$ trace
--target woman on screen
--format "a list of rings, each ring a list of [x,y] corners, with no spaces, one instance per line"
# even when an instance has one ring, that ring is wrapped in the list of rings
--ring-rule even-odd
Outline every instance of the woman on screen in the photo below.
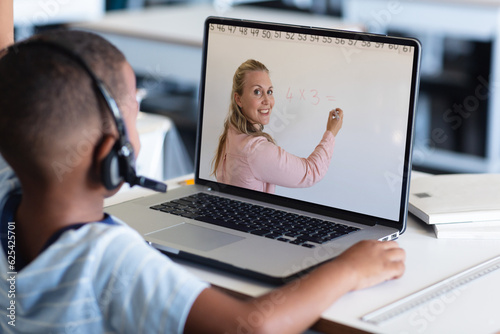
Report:
[[[213,162],[213,172],[218,182],[274,194],[276,185],[290,188],[309,187],[320,181],[327,172],[333,152],[335,137],[341,128],[343,120],[343,111],[339,108],[330,111],[326,124],[326,130],[320,142],[307,158],[301,158],[287,152],[276,144],[273,138],[268,134],[263,132],[264,126],[268,124],[274,104],[273,89],[268,70],[265,65],[255,60],[249,59],[241,65],[234,73],[230,108]]]

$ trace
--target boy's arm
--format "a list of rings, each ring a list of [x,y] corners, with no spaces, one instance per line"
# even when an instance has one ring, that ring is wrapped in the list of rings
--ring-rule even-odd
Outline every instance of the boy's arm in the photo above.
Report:
[[[0,50],[5,48],[10,45],[14,42],[13,29],[13,0],[1,0],[0,3]]]
[[[236,332],[241,333],[295,333],[301,332],[310,327],[330,305],[347,292],[367,287],[388,280],[400,277],[404,271],[405,252],[394,242],[380,242],[371,240],[360,242],[349,249],[334,260],[324,264],[309,274],[265,295],[247,302],[236,300],[214,289],[207,289],[200,294],[192,307],[186,322],[185,329],[186,333]]]

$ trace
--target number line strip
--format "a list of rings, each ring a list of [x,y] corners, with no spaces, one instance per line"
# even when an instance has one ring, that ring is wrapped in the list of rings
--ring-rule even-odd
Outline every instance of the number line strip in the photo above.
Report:
[[[211,23],[210,26],[210,30],[214,32],[257,39],[271,40],[294,41],[318,45],[330,45],[338,47],[350,48],[359,50],[368,49],[388,50],[405,54],[413,52],[413,46],[377,42],[366,39],[354,39],[317,35],[305,33],[289,32],[256,28],[236,27],[228,25]]]

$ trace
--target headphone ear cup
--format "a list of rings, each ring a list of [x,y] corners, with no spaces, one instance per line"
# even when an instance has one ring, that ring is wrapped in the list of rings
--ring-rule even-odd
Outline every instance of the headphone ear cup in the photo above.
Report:
[[[115,149],[112,149],[108,154],[103,160],[101,170],[101,180],[104,186],[109,190],[113,190],[117,188],[121,183],[123,181],[123,177],[121,176],[120,169],[119,158],[117,153]]]

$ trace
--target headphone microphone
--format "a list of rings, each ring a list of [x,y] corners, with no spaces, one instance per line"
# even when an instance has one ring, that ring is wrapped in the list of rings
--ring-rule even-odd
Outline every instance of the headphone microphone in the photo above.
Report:
[[[160,192],[166,192],[167,188],[166,184],[157,181],[143,176],[136,176],[136,179],[135,184],[140,186],[146,188]]]
[[[59,41],[45,38],[38,38],[24,43],[24,45],[43,45],[51,47],[65,54],[80,64],[83,69],[87,72],[110,111],[113,120],[118,132],[118,138],[109,153],[103,160],[101,168],[101,181],[108,191],[118,188],[124,181],[132,187],[135,185],[145,188],[160,192],[167,192],[167,184],[142,176],[137,176],[135,165],[135,156],[134,149],[128,138],[126,127],[121,113],[115,100],[111,95],[102,80],[97,77],[83,58],[69,47]]]

